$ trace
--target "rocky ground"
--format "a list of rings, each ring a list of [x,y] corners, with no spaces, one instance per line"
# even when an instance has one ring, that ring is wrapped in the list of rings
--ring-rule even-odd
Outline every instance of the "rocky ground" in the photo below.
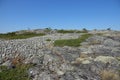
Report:
[[[118,31],[90,31],[89,33],[90,33],[94,35],[90,37],[83,42],[82,42],[80,47],[72,47],[68,46],[60,47],[55,47],[53,44],[55,40],[62,39],[74,39],[79,37],[83,34],[81,33],[72,33],[64,34],[56,33],[54,34],[37,37],[30,38],[26,39],[6,40],[0,40],[0,66],[4,66],[11,67],[16,66],[14,65],[18,63],[27,64],[35,64],[27,70],[28,76],[29,74],[30,79],[35,80],[120,80],[120,32]],[[48,42],[47,39],[51,39]],[[0,70],[1,73],[3,71],[1,70]]]

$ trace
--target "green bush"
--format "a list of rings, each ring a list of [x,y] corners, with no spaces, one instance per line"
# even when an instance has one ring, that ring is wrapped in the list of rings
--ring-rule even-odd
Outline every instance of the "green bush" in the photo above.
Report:
[[[80,46],[80,43],[84,41],[89,37],[92,35],[90,34],[85,34],[80,37],[81,38],[75,39],[67,39],[57,40],[54,42],[54,46],[62,46],[60,47],[67,46],[72,46],[76,47]]]
[[[1,69],[0,76],[0,80],[30,80],[29,76],[28,75],[27,70],[33,65],[27,65],[23,64],[25,65],[19,65],[14,68],[10,69],[8,67],[4,66],[0,66],[0,71]]]

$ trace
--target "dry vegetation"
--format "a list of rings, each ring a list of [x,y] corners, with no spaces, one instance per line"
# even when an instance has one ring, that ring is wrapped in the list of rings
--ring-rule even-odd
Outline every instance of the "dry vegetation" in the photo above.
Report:
[[[120,76],[116,73],[111,70],[102,70],[100,73],[101,79],[104,80],[120,80]]]

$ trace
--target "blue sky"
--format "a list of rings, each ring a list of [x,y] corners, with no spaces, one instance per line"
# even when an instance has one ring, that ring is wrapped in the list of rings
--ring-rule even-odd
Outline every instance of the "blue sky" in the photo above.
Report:
[[[54,29],[80,29],[84,28],[89,29],[105,29],[109,27],[112,29],[119,30],[120,30],[120,0],[0,0],[0,33],[5,32],[7,32],[19,30],[24,30],[29,29],[27,28],[34,29],[50,27]]]

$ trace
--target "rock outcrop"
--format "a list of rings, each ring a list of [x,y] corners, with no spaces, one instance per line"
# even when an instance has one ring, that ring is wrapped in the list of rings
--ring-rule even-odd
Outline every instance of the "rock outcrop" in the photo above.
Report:
[[[79,37],[83,34],[77,33],[61,34],[57,33],[49,35],[47,35],[39,37],[35,37],[26,39],[6,40],[0,40],[0,66],[5,66],[9,67],[14,65],[18,63],[27,64],[31,64],[35,65],[28,69],[27,73],[32,80],[102,80],[101,71],[110,70],[114,71],[116,74],[117,75],[119,76],[120,74],[119,69],[120,71],[120,59],[119,61],[120,55],[120,35],[118,31],[118,33],[113,31],[103,32],[103,34],[102,31],[100,33],[103,35],[99,35],[96,33],[95,32],[94,35],[83,42],[80,47],[72,47],[68,46],[60,47],[54,47],[53,43],[54,43],[55,40],[62,39],[74,39]],[[51,39],[51,41],[46,41],[46,39]],[[93,32],[88,32],[92,34],[93,34]],[[119,80],[120,78],[119,79],[117,78],[116,80]],[[112,34],[112,36],[110,35],[108,34]]]

